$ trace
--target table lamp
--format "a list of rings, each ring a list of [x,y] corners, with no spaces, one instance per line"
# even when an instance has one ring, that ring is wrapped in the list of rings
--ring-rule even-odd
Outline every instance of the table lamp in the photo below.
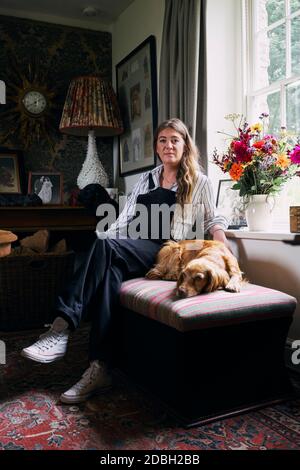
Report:
[[[98,157],[96,143],[96,136],[114,136],[123,133],[123,126],[116,96],[110,83],[98,76],[82,76],[72,80],[69,87],[63,111],[59,128],[61,132],[77,136],[84,136],[88,135],[88,145],[86,158],[77,179],[78,188],[82,189],[89,184],[99,183],[104,187],[108,187],[108,177],[103,166]]]

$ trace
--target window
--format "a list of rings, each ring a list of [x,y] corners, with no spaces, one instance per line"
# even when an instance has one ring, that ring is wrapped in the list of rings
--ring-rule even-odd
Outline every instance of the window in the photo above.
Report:
[[[283,126],[300,136],[300,0],[245,0],[246,9],[247,41],[248,46],[246,67],[247,87],[246,93],[247,97],[247,116],[250,122],[255,122],[263,111],[269,114],[269,133],[278,134]],[[280,202],[277,206],[276,217],[277,226],[288,227],[288,206],[294,204],[300,204],[300,182],[297,176],[285,189],[280,196]]]
[[[290,130],[300,134],[300,0],[248,0],[249,64],[248,68],[249,76],[249,89],[247,93],[247,106],[250,118],[255,120],[263,112],[270,114],[269,131],[276,134],[280,131],[281,126],[285,126]]]

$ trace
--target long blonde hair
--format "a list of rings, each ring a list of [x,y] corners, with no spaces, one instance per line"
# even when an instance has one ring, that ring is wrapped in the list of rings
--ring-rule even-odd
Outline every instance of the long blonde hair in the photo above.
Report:
[[[184,140],[185,144],[185,148],[177,173],[177,182],[178,186],[177,195],[177,202],[183,206],[186,203],[191,203],[193,190],[197,175],[200,170],[199,159],[199,152],[185,124],[179,118],[172,118],[161,123],[156,130],[153,142],[154,152],[156,152],[158,136],[165,128],[171,128],[180,134]]]

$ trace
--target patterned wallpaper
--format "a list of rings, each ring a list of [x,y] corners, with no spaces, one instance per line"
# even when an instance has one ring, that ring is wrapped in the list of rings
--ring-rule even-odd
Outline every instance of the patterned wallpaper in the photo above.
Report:
[[[60,133],[58,129],[63,106],[69,84],[72,78],[81,75],[99,73],[105,78],[111,80],[111,34],[107,32],[99,32],[4,16],[0,16],[0,78],[7,83],[7,104],[0,107],[0,146],[23,151],[26,179],[29,171],[50,171],[63,173],[64,183],[65,201],[67,201],[70,191],[76,187],[76,180],[86,155],[87,138],[70,136]],[[25,118],[20,111],[20,95],[25,86],[33,82],[38,83],[40,87],[44,87],[50,99],[49,113],[45,116],[41,126],[46,129],[46,134],[42,132],[38,140],[39,129],[31,127],[21,119]],[[112,138],[97,138],[98,154],[108,174],[112,187],[113,169],[113,161]]]

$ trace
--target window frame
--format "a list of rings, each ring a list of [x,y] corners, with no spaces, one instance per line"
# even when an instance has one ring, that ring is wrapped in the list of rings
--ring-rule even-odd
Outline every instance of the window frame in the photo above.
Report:
[[[259,34],[264,31],[269,31],[283,24],[286,24],[286,56],[285,65],[286,67],[285,78],[276,81],[267,86],[260,88],[255,88],[255,63],[256,39],[258,31],[256,27],[257,23],[256,16],[255,0],[244,0],[243,5],[243,20],[245,28],[245,33],[243,38],[244,48],[244,81],[246,114],[249,120],[253,121],[259,117],[254,115],[253,104],[255,97],[268,94],[280,91],[280,120],[281,126],[286,126],[286,109],[287,95],[286,90],[289,85],[300,81],[300,73],[290,76],[291,72],[291,20],[300,16],[300,10],[290,14],[290,0],[284,0],[285,4],[285,16],[281,19],[259,30]]]

